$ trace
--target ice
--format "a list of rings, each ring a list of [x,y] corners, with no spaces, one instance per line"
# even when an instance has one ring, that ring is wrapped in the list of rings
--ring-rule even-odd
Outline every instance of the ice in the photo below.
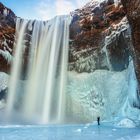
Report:
[[[6,73],[0,72],[0,92],[8,87],[8,81],[9,77]]]
[[[82,130],[81,129],[77,129],[76,132],[81,132]]]
[[[126,70],[119,72],[103,70],[96,70],[95,72],[91,73],[82,73],[80,74],[73,71],[69,72],[69,78],[67,91],[68,93],[68,105],[67,107],[69,111],[68,114],[69,118],[70,116],[75,120],[77,120],[83,122],[89,122],[96,121],[98,116],[102,117],[101,118],[101,122],[103,120],[107,120],[109,121],[114,120],[117,118],[129,118],[133,120],[139,120],[140,116],[140,110],[134,106],[133,107],[133,103],[138,102],[139,102],[136,95],[137,95],[136,90],[137,92],[137,81],[135,75],[133,63],[131,60],[129,66]]]
[[[86,129],[83,129],[83,125],[58,125],[32,126],[16,126],[0,127],[0,135],[0,139],[3,140],[3,139],[6,140],[140,140],[139,128],[127,129],[121,128],[117,128],[117,131],[112,132],[112,129],[116,129],[115,127],[107,126],[103,124],[103,125],[99,127],[95,125],[90,125],[92,126]],[[79,131],[74,131],[77,130]]]
[[[106,35],[105,41],[105,45],[102,50],[103,51],[107,53],[107,52],[106,49],[107,51],[107,47],[111,42],[112,44],[112,40],[116,40],[117,37],[121,35],[120,34],[124,32],[125,30],[129,29],[129,26],[128,21],[126,17],[125,17],[117,24],[112,24],[112,26],[108,28],[111,30],[111,34],[107,36]],[[108,54],[106,54],[107,56],[107,58],[109,58]]]
[[[133,128],[136,127],[136,124],[131,120],[127,118],[126,118],[122,120],[118,123],[117,124],[116,126],[121,127],[129,128]]]
[[[12,60],[12,55],[8,52],[10,51],[4,50],[6,51],[0,50],[0,53],[7,61],[9,64]]]
[[[93,121],[91,120],[96,120],[97,116],[99,115],[104,119],[116,114],[119,109],[121,104],[122,104],[125,96],[125,89],[123,89],[122,83],[123,81],[125,85],[125,71],[116,73],[108,71],[107,71],[98,70],[93,73],[89,74],[88,73],[78,74],[74,72],[70,72],[69,75],[70,79],[68,88],[68,92],[70,95],[72,99],[71,107],[74,114],[82,114],[78,116],[80,116],[87,119],[88,120]],[[112,106],[110,105],[116,102],[116,105]],[[109,88],[111,84],[112,86],[113,87]],[[123,98],[120,97],[122,96]]]
[[[3,109],[5,107],[6,103],[4,99],[3,99],[1,100],[0,101],[0,109]]]

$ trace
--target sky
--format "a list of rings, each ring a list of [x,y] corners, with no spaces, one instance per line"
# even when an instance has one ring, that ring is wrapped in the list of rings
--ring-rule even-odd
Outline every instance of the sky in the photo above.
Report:
[[[27,19],[32,19],[45,20],[50,19],[57,15],[59,15],[68,14],[69,12],[81,7],[85,4],[91,0],[0,0],[3,4],[12,10],[18,16]]]

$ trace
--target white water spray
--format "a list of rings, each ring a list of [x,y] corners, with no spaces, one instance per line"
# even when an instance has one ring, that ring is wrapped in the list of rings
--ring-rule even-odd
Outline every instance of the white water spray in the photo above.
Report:
[[[17,32],[19,32],[17,41],[15,54],[12,72],[9,89],[8,98],[7,103],[8,101],[7,109],[8,115],[12,115],[12,113],[15,109],[14,106],[17,99],[16,98],[18,93],[16,91],[18,81],[19,83],[22,62],[24,58],[23,52],[24,40],[24,36],[29,25],[33,25],[31,40],[31,45],[29,49],[28,61],[27,68],[27,79],[25,85],[24,91],[22,96],[22,101],[19,100],[19,102],[22,102],[19,113],[26,119],[29,120],[37,119],[41,123],[45,124],[55,122],[59,123],[63,121],[65,113],[64,114],[65,104],[65,87],[67,75],[68,53],[69,36],[69,32],[70,16],[60,16],[48,21],[44,22],[40,21],[27,21],[29,22],[23,20],[23,22],[19,27],[19,23],[22,20],[17,20]]]
[[[8,99],[7,106],[7,113],[9,116],[12,112],[14,107],[16,96],[17,87],[18,81],[20,77],[21,68],[22,62],[24,43],[24,35],[26,34],[24,34],[26,30],[27,24],[28,23],[27,20],[23,20],[23,21],[19,19],[17,19],[16,28],[16,35],[18,36],[17,39],[17,43],[15,47],[15,51],[12,68],[11,73],[9,88],[9,92],[8,96],[9,94],[7,101]]]

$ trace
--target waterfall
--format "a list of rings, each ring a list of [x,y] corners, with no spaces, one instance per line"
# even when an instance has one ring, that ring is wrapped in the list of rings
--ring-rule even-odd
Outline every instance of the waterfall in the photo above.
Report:
[[[21,67],[22,60],[23,54],[22,56],[24,49],[23,51],[24,41],[24,34],[26,30],[27,24],[27,20],[22,21],[19,19],[17,19],[16,26],[16,34],[18,37],[17,42],[15,47],[16,47],[14,56],[12,68],[11,73],[11,75],[9,88],[9,92],[8,96],[9,94],[7,101],[8,99],[7,104],[7,114],[9,115],[13,109],[15,101],[17,88],[18,80],[20,79],[20,75]]]
[[[15,52],[9,87],[9,91],[7,99],[7,112],[8,116],[11,116],[15,110],[23,116],[26,120],[30,120],[37,119],[40,123],[44,124],[49,123],[60,123],[64,121],[65,117],[65,86],[67,82],[67,71],[68,59],[69,29],[69,25],[71,20],[71,16],[60,16],[48,21],[30,21],[19,19],[18,18],[16,23],[17,27],[16,29],[17,35],[17,40],[15,48]],[[22,65],[24,57],[24,52],[26,44],[26,35],[29,28],[31,31],[31,38],[30,45],[28,49],[29,52],[28,57],[26,75],[28,76],[24,82],[24,86],[22,86],[23,90],[17,92],[17,84],[20,80]],[[15,108],[17,101],[21,103],[19,109]],[[18,99],[18,94],[22,94],[20,99]]]

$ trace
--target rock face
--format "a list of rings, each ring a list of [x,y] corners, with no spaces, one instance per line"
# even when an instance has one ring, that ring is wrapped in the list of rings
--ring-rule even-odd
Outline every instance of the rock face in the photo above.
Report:
[[[115,71],[121,71],[127,68],[129,61],[129,57],[132,53],[133,48],[131,42],[131,37],[129,25],[126,17],[125,16],[125,12],[122,5],[120,1],[114,2],[114,0],[103,0],[100,3],[94,0],[86,4],[82,9],[78,9],[71,13],[73,19],[70,28],[70,40],[69,63],[69,71],[73,70],[79,72],[79,73],[84,72],[92,72],[98,69],[103,69]],[[15,21],[16,17],[14,13],[10,9],[6,8],[3,4],[0,3],[0,34],[1,38],[0,39],[0,71],[5,71],[3,72],[9,73],[10,69],[10,66],[12,58],[15,34]],[[28,48],[25,52],[24,69],[26,72],[26,59],[28,56]],[[31,45],[30,44],[30,36],[31,32],[29,31],[27,35],[27,46]]]
[[[124,12],[122,4],[119,1],[115,4],[113,0],[107,0],[100,3],[96,1],[92,1],[90,2],[81,9],[79,9],[71,13],[73,17],[73,20],[71,25],[70,34],[70,54],[69,61],[70,63],[69,68],[70,70],[74,70],[81,73],[82,72],[92,72],[97,69],[106,69],[110,70],[119,71],[124,70],[128,66],[130,51],[132,46],[131,43],[131,37],[128,22],[125,16],[125,12]]]
[[[135,63],[135,67],[137,78],[140,85],[140,0],[122,0],[122,3],[124,7],[124,9],[127,15],[128,20],[130,24],[132,33],[132,38],[135,51],[133,56]]]
[[[15,21],[16,17],[14,13],[9,9],[5,7],[1,2],[0,4],[0,71],[2,71],[8,73],[10,72],[10,65],[12,58],[13,48],[14,44],[15,32]]]

